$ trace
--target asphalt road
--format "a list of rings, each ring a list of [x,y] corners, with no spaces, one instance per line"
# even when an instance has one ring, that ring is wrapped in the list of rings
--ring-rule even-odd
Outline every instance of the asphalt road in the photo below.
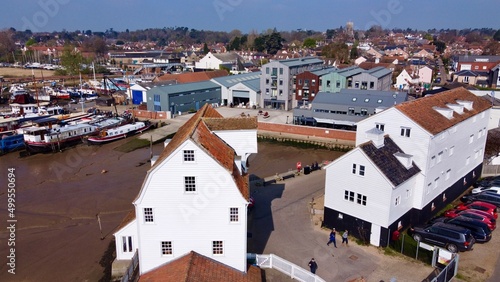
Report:
[[[286,180],[280,183],[267,186],[252,187],[252,191],[256,201],[256,205],[252,213],[249,227],[252,237],[249,241],[249,252],[268,254],[275,254],[303,268],[308,269],[307,263],[313,256],[318,264],[317,275],[327,281],[364,281],[389,281],[392,277],[400,281],[422,281],[432,271],[431,267],[403,258],[397,258],[385,255],[377,248],[370,246],[358,246],[352,239],[348,247],[342,245],[340,236],[336,237],[338,249],[327,245],[329,231],[313,224],[309,208],[312,198],[316,198],[324,194],[324,171],[314,171],[313,173]]]

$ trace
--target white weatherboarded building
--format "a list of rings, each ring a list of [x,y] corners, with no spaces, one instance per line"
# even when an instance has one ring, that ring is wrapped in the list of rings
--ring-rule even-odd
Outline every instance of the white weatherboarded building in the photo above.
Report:
[[[356,143],[357,147],[347,154],[327,166],[325,189],[325,225],[339,229],[348,229],[352,235],[367,241],[376,246],[386,246],[393,232],[427,220],[464,192],[480,176],[483,158],[490,112],[490,102],[471,93],[463,88],[458,88],[427,97],[399,104],[359,122],[357,126]]]
[[[249,203],[248,177],[246,173],[246,161],[249,155],[257,152],[257,118],[224,118],[209,105],[205,105],[184,125],[178,131],[148,172],[138,196],[133,203],[135,207],[135,218],[131,218],[116,234],[117,260],[128,260],[132,255],[124,245],[128,243],[128,236],[138,249],[141,275],[169,262],[177,259],[193,251],[243,272],[247,272],[247,207]],[[136,250],[132,245],[131,250]]]

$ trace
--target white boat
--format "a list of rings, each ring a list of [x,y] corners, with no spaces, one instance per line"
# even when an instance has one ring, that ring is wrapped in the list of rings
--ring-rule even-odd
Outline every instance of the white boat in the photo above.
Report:
[[[89,144],[102,144],[114,141],[131,136],[136,134],[141,133],[151,127],[151,123],[147,122],[134,122],[136,123],[127,124],[113,128],[103,130],[96,136],[90,136],[87,140]]]
[[[99,131],[99,127],[89,124],[78,124],[74,125],[67,125],[55,128],[33,127],[23,129],[24,139],[28,152],[47,152],[59,150],[63,148],[81,143],[84,137],[97,134]]]

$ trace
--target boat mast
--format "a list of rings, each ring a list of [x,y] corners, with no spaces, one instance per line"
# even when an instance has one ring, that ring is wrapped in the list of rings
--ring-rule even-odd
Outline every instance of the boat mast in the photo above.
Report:
[[[37,107],[39,111],[40,107],[38,94],[38,90],[36,85],[36,81],[35,77],[34,70],[35,69],[31,68],[32,70],[32,74],[34,86],[36,93]]]
[[[83,92],[82,85],[82,81],[81,72],[79,73],[80,83],[80,94],[81,98],[80,102],[82,106],[82,113],[84,113]]]

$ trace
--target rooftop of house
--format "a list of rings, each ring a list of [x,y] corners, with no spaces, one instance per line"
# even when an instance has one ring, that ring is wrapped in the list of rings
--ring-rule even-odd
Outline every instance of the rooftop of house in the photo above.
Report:
[[[150,170],[152,170],[161,163],[183,143],[189,139],[197,145],[215,160],[231,174],[240,192],[245,199],[249,199],[248,175],[240,173],[235,163],[235,150],[215,134],[211,131],[214,130],[257,129],[257,117],[239,118],[225,118],[207,103],[201,109],[182,126],[180,128],[159,156],[155,164]]]
[[[252,80],[256,80],[254,79],[260,80],[260,76],[261,72],[260,71],[258,72],[246,73],[227,76],[223,76],[215,78],[212,80],[226,87],[230,87],[240,82]]]
[[[411,168],[406,168],[396,156],[396,154],[404,154],[404,153],[389,136],[384,136],[384,145],[378,149],[371,140],[362,144],[359,147],[372,161],[392,184],[396,187],[415,175],[420,172],[420,170],[413,161]]]
[[[487,100],[477,96],[462,87],[460,87],[433,95],[402,103],[394,107],[407,116],[431,134],[435,135],[471,117],[489,109],[492,105]],[[452,118],[447,118],[434,109],[437,108],[448,108],[447,104],[458,104],[462,101],[467,101],[472,102],[472,107],[469,111],[466,107],[461,114],[453,112]]]
[[[140,282],[155,282],[159,281],[166,282],[189,282],[193,281],[216,282],[222,281],[245,282],[258,282],[262,281],[260,268],[253,266],[249,266],[247,273],[243,273],[224,264],[192,251],[191,252],[179,258],[162,265],[142,275],[139,279]]]
[[[341,89],[339,93],[322,92],[318,92],[312,103],[312,108],[321,107],[319,104],[329,104],[359,106],[377,108],[387,108],[408,100],[408,96],[406,92],[398,92],[386,91],[370,90],[348,89]]]
[[[279,62],[289,67],[297,67],[305,65],[314,64],[323,64],[323,60],[320,59],[316,57],[300,57],[302,58],[297,58],[284,60],[280,60]]]

